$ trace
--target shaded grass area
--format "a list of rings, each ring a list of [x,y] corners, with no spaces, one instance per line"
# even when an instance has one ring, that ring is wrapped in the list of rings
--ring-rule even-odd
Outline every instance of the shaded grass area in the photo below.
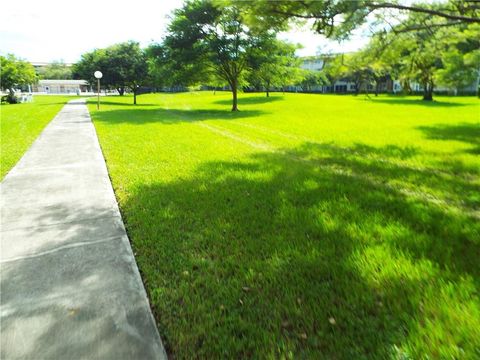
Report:
[[[247,97],[242,97],[238,99],[238,103],[240,106],[243,105],[247,105],[262,104],[269,103],[281,100],[283,99],[283,96],[281,96],[277,94],[275,96],[267,97],[264,95],[262,96],[257,94],[253,95],[251,94]],[[224,99],[220,100],[214,101],[215,104],[226,105],[231,105],[231,99]]]
[[[230,113],[222,101],[228,101],[228,95],[193,94],[145,95],[139,98],[158,107],[121,109],[112,104],[97,112],[90,106],[119,202],[162,337],[171,355],[178,358],[256,357],[366,359],[405,358],[475,358],[480,356],[480,306],[478,290],[480,285],[480,203],[479,158],[467,150],[476,145],[474,137],[451,135],[443,129],[465,127],[474,132],[478,129],[478,101],[473,98],[450,98],[440,100],[462,104],[457,107],[412,107],[359,98],[288,94],[271,102],[244,101],[240,115]]]
[[[398,106],[399,105],[417,106],[426,107],[436,108],[441,107],[458,107],[465,106],[465,103],[445,100],[448,97],[441,97],[437,96],[434,101],[426,101],[419,99],[415,99],[411,97],[391,96],[386,97],[376,98],[375,97],[374,102]]]
[[[108,123],[127,123],[137,125],[141,125],[149,123],[174,124],[181,122],[187,123],[214,119],[221,120],[232,120],[261,115],[263,111],[257,110],[247,110],[230,114],[224,110],[212,109],[191,110],[177,109],[147,108],[133,109],[129,108],[128,110],[111,110],[104,112],[100,112],[96,115],[98,120]]]
[[[428,127],[427,126],[419,127],[430,139],[439,140],[452,141],[452,140],[466,143],[473,146],[465,151],[476,154],[480,154],[480,127],[479,123],[467,123],[465,124],[458,124],[452,125],[444,124]],[[480,119],[480,114],[478,116]]]
[[[1,115],[0,132],[1,144],[0,161],[1,165],[0,174],[0,179],[2,179],[18,161],[45,127],[54,117],[63,106],[67,102],[73,98],[66,96],[47,96],[35,95],[33,103],[13,104],[2,104],[0,108]]]

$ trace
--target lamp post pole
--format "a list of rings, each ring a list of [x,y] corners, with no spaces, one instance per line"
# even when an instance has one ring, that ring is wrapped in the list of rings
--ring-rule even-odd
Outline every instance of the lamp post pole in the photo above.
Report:
[[[99,110],[100,93],[100,79],[97,79],[97,110]]]
[[[94,75],[97,80],[97,110],[99,110],[100,94],[100,79],[101,79],[103,75],[102,72],[98,71],[95,71]]]

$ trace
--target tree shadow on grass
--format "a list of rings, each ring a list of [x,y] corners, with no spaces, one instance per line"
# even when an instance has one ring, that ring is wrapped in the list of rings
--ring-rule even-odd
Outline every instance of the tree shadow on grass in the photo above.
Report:
[[[459,107],[471,105],[469,104],[460,103],[445,101],[440,98],[433,101],[424,101],[424,100],[400,97],[401,98],[393,97],[388,97],[386,98],[374,98],[370,100],[373,103],[379,103],[391,105],[403,105],[420,106],[433,108],[452,107]]]
[[[147,109],[138,108],[130,110],[101,110],[93,113],[94,120],[111,124],[128,123],[140,125],[151,123],[174,124],[184,122],[193,122],[209,120],[232,120],[259,116],[266,113],[264,111],[256,110],[246,110],[237,112],[233,112],[226,110],[208,109],[198,110],[168,109],[161,108]]]
[[[373,156],[378,157],[395,158],[404,160],[411,158],[415,156],[419,153],[419,149],[412,146],[402,147],[395,145],[390,144],[382,147],[375,147],[368,145],[360,143],[356,143],[353,147],[345,148],[343,152],[346,154],[353,154]],[[342,152],[342,148],[336,147],[331,144],[327,144],[328,149],[335,148],[337,152]]]
[[[421,126],[417,128],[423,132],[428,139],[450,141],[457,141],[466,143],[473,146],[472,148],[466,151],[475,154],[480,154],[480,122],[478,123],[465,123],[456,125],[442,124],[434,126]]]
[[[389,145],[378,148],[358,143],[351,147],[340,147],[330,143],[308,143],[309,151],[296,150],[298,156],[313,164],[345,167],[358,173],[364,174],[381,183],[394,182],[408,186],[404,192],[415,192],[417,187],[425,187],[435,191],[430,197],[434,198],[437,193],[441,193],[444,199],[455,206],[467,206],[469,210],[475,211],[480,209],[480,186],[472,181],[480,172],[476,169],[466,166],[461,166],[454,162],[445,162],[441,168],[420,168],[394,162],[390,160],[405,160],[420,153],[420,150],[410,147],[401,147],[394,145]]]
[[[274,95],[269,97],[263,96],[241,97],[238,98],[238,102],[239,106],[244,105],[249,105],[262,104],[274,102],[278,101],[283,100],[283,96],[278,96]],[[213,102],[216,104],[223,105],[231,105],[232,101],[231,99],[227,99],[223,100],[219,100]]]
[[[197,168],[193,177],[170,182],[138,186],[122,206],[127,225],[163,336],[173,357],[215,357],[220,355],[231,358],[259,356],[313,358],[360,358],[381,359],[408,354],[413,357],[462,347],[470,355],[479,344],[471,326],[456,323],[478,289],[479,224],[476,219],[460,212],[453,212],[423,198],[409,195],[372,177],[421,183],[425,177],[424,171],[411,169],[405,178],[405,169],[392,163],[377,163],[373,166],[365,160],[366,146],[360,154],[330,145],[307,143],[297,148],[277,152],[257,153],[242,161],[214,161],[204,163]],[[442,191],[452,192],[465,184],[452,180]],[[427,184],[435,188],[440,183],[432,181]],[[475,317],[471,324],[478,325],[479,319]]]

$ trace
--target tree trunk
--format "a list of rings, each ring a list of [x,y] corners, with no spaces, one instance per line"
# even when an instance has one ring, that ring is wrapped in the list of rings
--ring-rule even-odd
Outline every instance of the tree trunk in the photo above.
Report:
[[[266,92],[266,97],[267,97],[271,96],[269,94],[269,90],[267,87]]]
[[[432,101],[433,99],[433,83],[428,83],[424,84],[424,89],[423,100],[426,101]]]
[[[376,81],[375,86],[375,97],[378,97],[379,91],[379,81]]]
[[[118,91],[120,96],[123,96],[125,92],[125,88],[124,87],[120,87],[116,90]]]
[[[137,91],[136,87],[134,87],[133,92],[134,97],[134,101],[133,104],[136,105],[137,103],[137,97],[136,99],[137,95]]]
[[[369,90],[369,82],[368,82],[366,83],[365,84],[365,92],[366,98],[370,99]]]
[[[267,82],[266,87],[266,97],[269,97],[270,96],[269,92],[269,88],[270,84],[271,83]]]
[[[232,112],[236,111],[240,111],[238,109],[237,89],[237,85],[236,82],[233,82],[231,86],[232,88],[232,97],[233,95],[232,104]]]
[[[478,71],[476,85],[477,96],[480,98],[480,68]]]

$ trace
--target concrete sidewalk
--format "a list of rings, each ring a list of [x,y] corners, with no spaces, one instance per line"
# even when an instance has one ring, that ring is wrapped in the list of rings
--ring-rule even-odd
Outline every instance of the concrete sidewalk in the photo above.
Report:
[[[162,359],[166,357],[120,215],[94,128],[84,101],[78,100],[69,102],[46,128],[24,156],[1,183],[1,279],[1,304],[0,321],[1,359]]]

